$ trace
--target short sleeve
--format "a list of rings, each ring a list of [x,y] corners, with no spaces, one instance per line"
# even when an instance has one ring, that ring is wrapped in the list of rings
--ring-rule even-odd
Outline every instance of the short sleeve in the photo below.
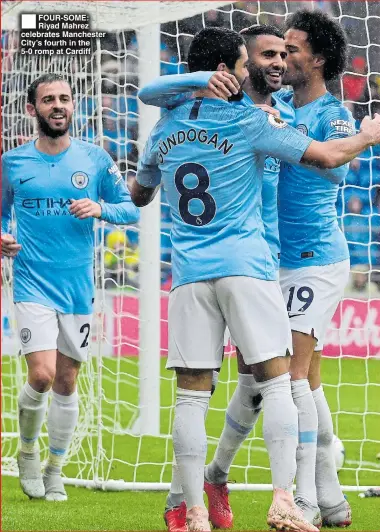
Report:
[[[248,141],[252,146],[253,151],[258,152],[275,157],[292,164],[295,164],[299,162],[312,141],[312,139],[304,135],[289,125],[281,119],[258,109],[254,109],[251,113],[246,112],[246,116],[242,120],[240,124],[242,130]]]
[[[320,119],[321,136],[324,141],[348,137],[352,136],[356,134],[354,119],[350,111],[342,105],[332,107],[327,107]]]

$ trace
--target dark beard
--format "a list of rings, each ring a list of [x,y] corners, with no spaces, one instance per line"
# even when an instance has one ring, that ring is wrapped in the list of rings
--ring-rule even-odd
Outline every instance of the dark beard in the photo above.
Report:
[[[39,114],[37,110],[36,111],[36,117],[39,128],[41,131],[43,133],[48,137],[53,139],[58,138],[65,135],[67,132],[69,128],[71,121],[72,120],[68,121],[66,129],[56,130],[52,128],[51,128],[47,121],[43,118],[43,116]]]
[[[257,92],[262,95],[267,95],[274,91],[268,85],[265,79],[264,71],[262,69],[251,67],[249,70],[249,76],[251,84],[253,88]]]

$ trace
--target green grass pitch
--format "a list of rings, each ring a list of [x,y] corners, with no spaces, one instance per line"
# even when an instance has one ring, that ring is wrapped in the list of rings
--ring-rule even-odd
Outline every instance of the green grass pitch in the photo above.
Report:
[[[138,397],[137,379],[138,373],[137,359],[133,358],[103,359],[101,390],[87,375],[84,367],[81,380],[82,416],[91,410],[95,420],[85,431],[92,437],[83,439],[71,462],[63,469],[68,478],[80,474],[81,478],[91,478],[96,470],[101,477],[129,481],[170,481],[171,440],[167,438],[139,437],[124,433],[133,425]],[[164,530],[162,516],[166,494],[162,492],[103,492],[68,486],[69,501],[65,503],[47,503],[43,501],[29,501],[18,488],[18,479],[2,476],[2,530],[24,531],[127,530]],[[380,360],[323,359],[323,372],[325,389],[333,415],[336,431],[345,444],[346,454],[346,468],[339,474],[343,485],[380,485],[380,463],[376,464],[376,455],[380,450]],[[239,453],[229,475],[235,482],[270,483],[269,465],[261,436],[261,422]],[[234,530],[267,530],[265,519],[270,502],[270,492],[237,492],[231,492],[231,501],[235,516]],[[207,431],[210,438],[208,461],[212,458],[223,424],[226,405],[234,390],[234,383],[228,382],[228,375],[236,381],[236,361],[232,358],[227,358],[221,373],[220,382],[212,399],[207,422]],[[348,498],[353,509],[353,524],[350,530],[380,531],[380,499],[359,499],[357,493],[347,493]],[[171,373],[165,370],[163,359],[161,374],[161,434],[169,434],[172,421],[175,388]],[[2,367],[3,401],[3,430],[16,431],[14,421],[8,420],[4,414],[16,408],[15,398],[6,395],[11,382],[9,375],[15,374],[15,358],[4,357]],[[96,419],[98,403],[102,406],[102,460],[98,460],[96,440],[98,429]],[[15,456],[17,443],[15,439],[3,439],[3,456]],[[94,358],[90,363],[97,370],[97,363]],[[46,441],[42,440],[41,445],[44,449]]]

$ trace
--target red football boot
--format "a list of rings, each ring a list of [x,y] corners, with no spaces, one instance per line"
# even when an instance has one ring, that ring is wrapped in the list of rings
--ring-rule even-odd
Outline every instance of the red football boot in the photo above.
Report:
[[[164,519],[167,526],[168,532],[188,532],[188,528],[186,518],[187,509],[186,504],[183,500],[179,507],[176,507],[166,510],[164,514]]]
[[[219,484],[213,484],[206,481],[204,483],[204,489],[208,497],[209,519],[214,527],[220,529],[230,529],[233,525],[233,514],[229,503],[227,483]]]

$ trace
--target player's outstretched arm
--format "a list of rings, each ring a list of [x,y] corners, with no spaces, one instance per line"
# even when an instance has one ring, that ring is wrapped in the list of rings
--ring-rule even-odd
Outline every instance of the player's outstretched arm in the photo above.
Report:
[[[164,108],[171,109],[183,103],[192,96],[192,92],[203,89],[210,89],[217,97],[225,99],[238,92],[239,88],[239,84],[234,76],[224,71],[210,72],[200,71],[186,74],[172,75],[161,76],[138,91],[138,97],[143,103]]]
[[[380,115],[375,115],[374,120],[367,117],[363,120],[359,134],[349,138],[335,139],[324,142],[315,141],[289,126],[279,118],[269,115],[258,109],[242,111],[239,124],[253,150],[275,157],[292,164],[302,163],[321,168],[334,168],[344,165],[370,146],[380,143]]]
[[[356,134],[355,122],[351,113],[348,109],[340,105],[341,106],[327,106],[318,116],[318,123],[319,133],[318,137],[324,141],[339,139],[350,137]],[[335,168],[326,168],[324,169],[313,166],[313,171],[323,178],[335,184],[340,184],[345,178],[349,170],[349,163]],[[310,168],[310,165],[302,165]]]
[[[348,138],[336,139],[331,140],[321,143],[322,142],[313,141],[305,152],[301,160],[307,164],[324,168],[336,168],[348,163],[369,147],[380,144],[380,114],[375,114],[373,119],[367,116],[362,121],[359,134],[353,136]]]

